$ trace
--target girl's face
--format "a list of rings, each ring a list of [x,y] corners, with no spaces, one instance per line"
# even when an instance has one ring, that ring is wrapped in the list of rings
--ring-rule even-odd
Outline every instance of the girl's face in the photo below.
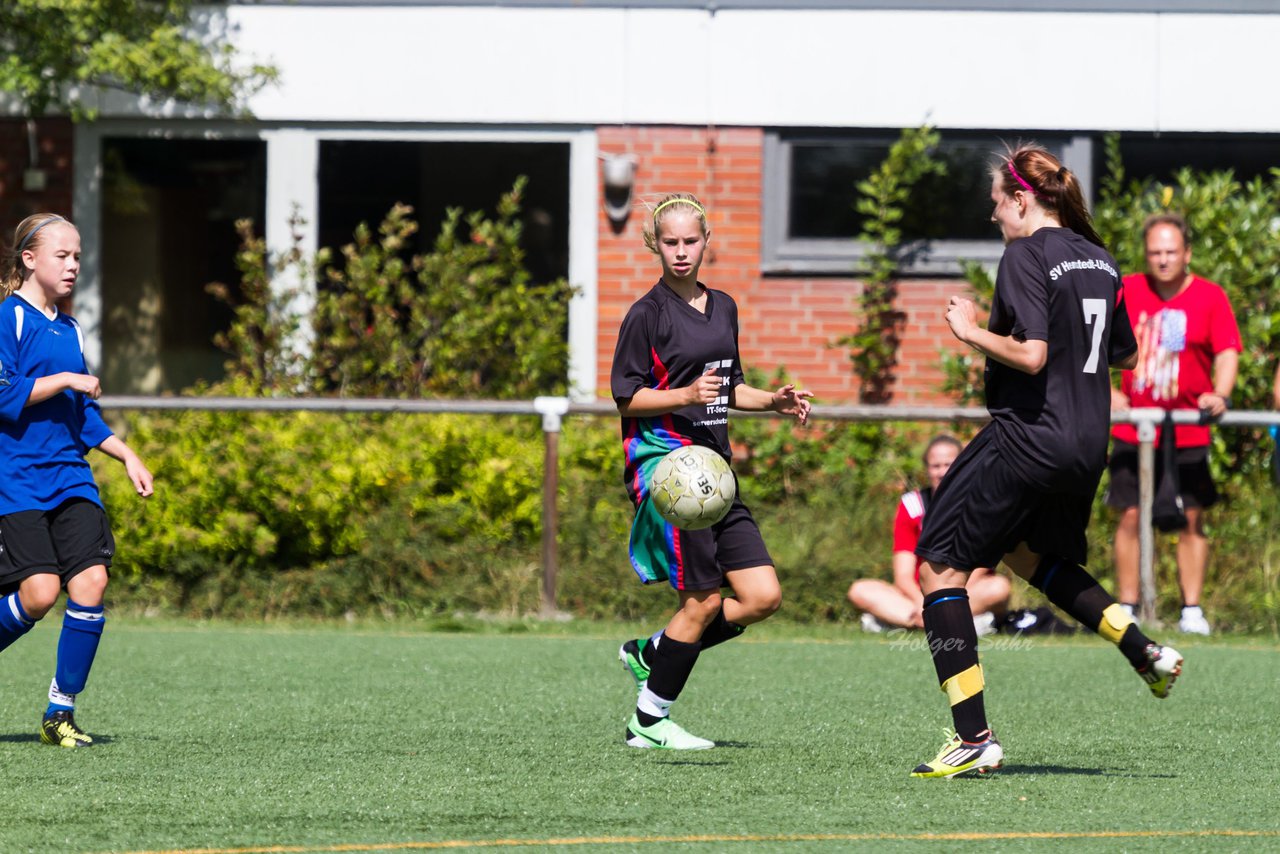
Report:
[[[657,242],[662,262],[664,280],[670,284],[696,283],[699,269],[702,262],[707,242],[699,216],[690,211],[677,209],[666,213],[656,225]]]
[[[22,262],[31,273],[26,281],[37,285],[51,301],[61,299],[71,294],[75,284],[80,266],[81,245],[78,230],[69,223],[55,222],[43,227],[37,236],[37,246],[22,251]]]
[[[944,476],[960,452],[950,442],[939,442],[928,451],[925,460],[926,471],[931,487],[936,490]]]
[[[992,178],[991,198],[994,205],[991,221],[999,226],[1005,244],[1027,235],[1024,231],[1025,219],[1025,206],[1028,202],[1025,198],[1025,194],[1020,191],[1012,195],[1007,195],[1002,188],[1002,176],[997,175]]]

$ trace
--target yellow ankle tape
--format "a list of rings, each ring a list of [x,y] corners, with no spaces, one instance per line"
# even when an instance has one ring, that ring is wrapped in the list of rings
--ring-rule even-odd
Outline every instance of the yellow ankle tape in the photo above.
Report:
[[[1097,631],[1103,637],[1114,644],[1118,645],[1128,626],[1134,623],[1133,619],[1119,603],[1113,603],[1105,609]]]
[[[948,696],[950,704],[953,706],[981,692],[984,687],[984,680],[981,665],[974,665],[969,668],[943,682],[941,688]]]

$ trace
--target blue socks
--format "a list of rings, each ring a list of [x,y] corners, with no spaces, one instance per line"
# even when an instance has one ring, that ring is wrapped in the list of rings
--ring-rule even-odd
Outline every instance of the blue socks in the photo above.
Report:
[[[36,621],[29,617],[22,606],[17,591],[7,596],[0,597],[0,652],[6,648],[32,628]]]
[[[74,710],[75,695],[84,689],[105,624],[104,609],[102,605],[90,607],[80,605],[68,598],[61,632],[58,645],[55,675],[49,694],[50,703],[45,716],[58,710]]]

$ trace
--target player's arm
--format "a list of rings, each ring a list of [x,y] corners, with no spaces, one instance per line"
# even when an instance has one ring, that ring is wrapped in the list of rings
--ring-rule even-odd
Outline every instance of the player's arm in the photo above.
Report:
[[[147,497],[153,494],[153,477],[138,455],[113,433],[97,445],[98,449],[124,464],[127,473],[138,495]]]
[[[667,389],[639,388],[630,398],[619,398],[617,402],[619,413],[625,417],[651,417],[670,413],[694,404],[710,404],[720,396],[722,381],[715,368],[709,369],[692,384],[681,388]]]
[[[978,325],[976,307],[972,300],[959,296],[952,296],[949,302],[945,318],[956,338],[987,356],[1007,366],[1031,375],[1039,374],[1047,360],[1047,342],[1039,339],[1022,340],[990,332]]]
[[[742,411],[770,411],[793,416],[802,424],[806,423],[811,407],[809,399],[813,396],[811,391],[804,389],[796,389],[795,384],[787,384],[774,391],[769,391],[757,388],[741,383],[731,388],[729,395],[729,404],[732,408]]]
[[[1138,360],[1138,353],[1135,349],[1133,352],[1115,362],[1110,365],[1113,368],[1124,370],[1132,370],[1137,366]],[[1127,408],[1129,399],[1117,390],[1113,388],[1112,401],[1113,399],[1113,408]],[[1122,400],[1122,407],[1116,407],[1117,393]]]
[[[65,372],[37,378],[27,399],[26,407],[48,400],[66,390],[72,390],[95,400],[101,395],[101,387],[98,378],[90,374],[80,374]]]

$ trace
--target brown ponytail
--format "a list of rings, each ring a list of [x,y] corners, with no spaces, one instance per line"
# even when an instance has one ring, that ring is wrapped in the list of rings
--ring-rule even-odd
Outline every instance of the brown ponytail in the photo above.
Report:
[[[1056,215],[1060,223],[1098,246],[1106,248],[1092,223],[1078,178],[1047,150],[1036,144],[1023,144],[1003,155],[1001,164],[995,171],[1004,192],[1009,196],[1018,191],[1029,192],[1042,207]]]

